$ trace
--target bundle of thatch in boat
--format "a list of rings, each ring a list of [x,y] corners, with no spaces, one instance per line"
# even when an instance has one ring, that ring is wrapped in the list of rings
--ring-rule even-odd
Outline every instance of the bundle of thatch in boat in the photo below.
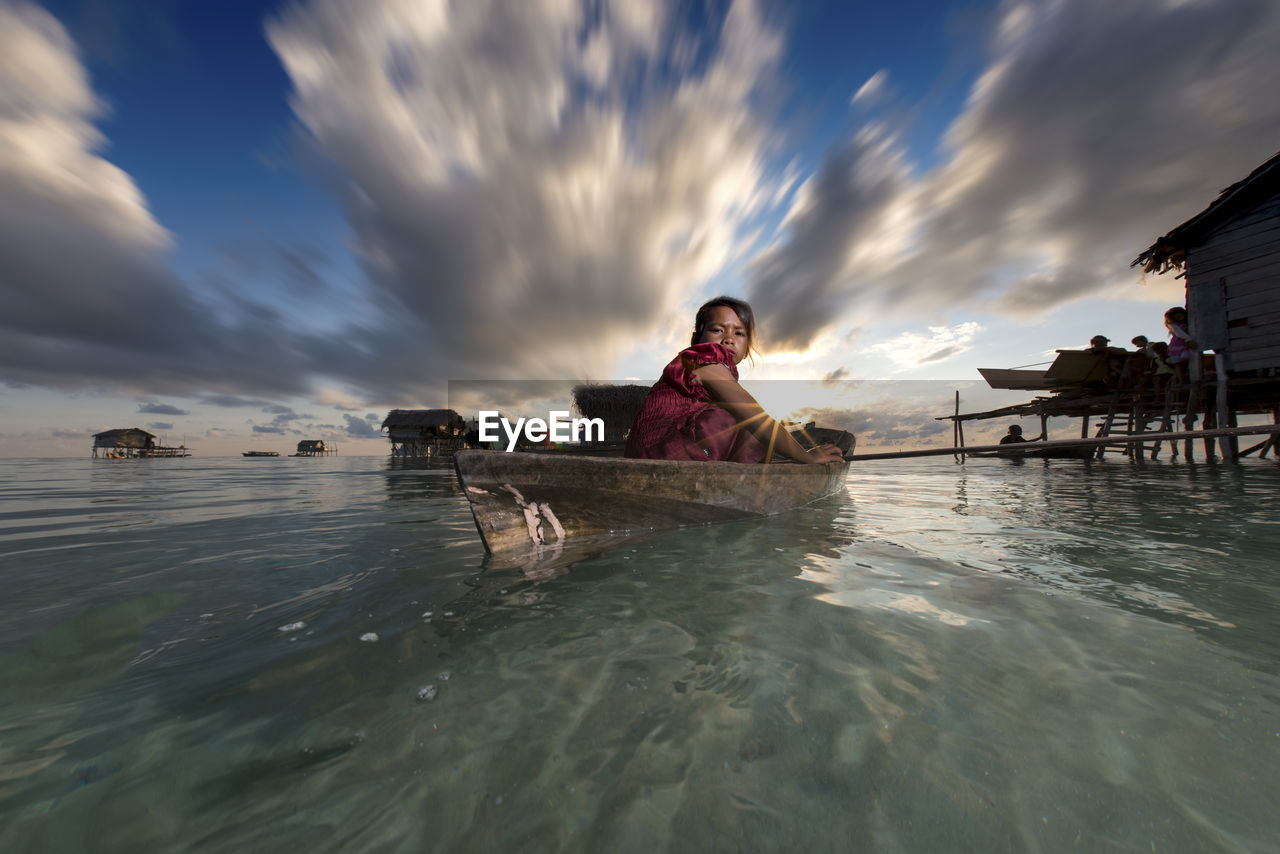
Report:
[[[649,386],[634,385],[584,384],[574,387],[572,391],[575,406],[584,418],[599,418],[605,423],[605,443],[623,443],[640,410],[649,391]]]

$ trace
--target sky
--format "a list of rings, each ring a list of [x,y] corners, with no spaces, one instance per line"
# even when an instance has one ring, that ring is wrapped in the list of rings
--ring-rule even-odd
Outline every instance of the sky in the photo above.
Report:
[[[814,396],[774,415],[820,410],[860,432],[860,446],[929,444],[960,389],[966,410],[1014,401],[985,394],[976,368],[1036,365],[1101,333],[1122,345],[1137,333],[1160,339],[1163,309],[1183,301],[1182,282],[1170,275],[1142,278],[1129,262],[1280,148],[1280,4],[1270,0],[911,0],[900,2],[363,0],[181,2],[177,0],[0,0],[0,457],[88,456],[93,432],[137,425],[208,456],[291,449],[301,439],[325,438],[349,454],[386,453],[379,426],[388,409],[449,406],[449,381],[653,380],[687,339],[697,305],[720,292],[744,298],[756,309],[763,353],[742,371],[746,388],[803,388]]]

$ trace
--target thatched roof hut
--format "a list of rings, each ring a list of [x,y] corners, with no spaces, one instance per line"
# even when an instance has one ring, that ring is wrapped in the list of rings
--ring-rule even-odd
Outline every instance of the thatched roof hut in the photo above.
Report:
[[[381,425],[382,430],[387,431],[389,438],[400,441],[462,435],[466,432],[466,422],[457,412],[451,409],[409,410],[396,409],[389,411]]]
[[[468,423],[453,409],[407,410],[395,409],[389,412],[381,426],[391,443],[391,456],[396,457],[427,457],[439,452],[465,447]]]
[[[640,410],[651,387],[635,385],[585,384],[576,386],[572,390],[575,407],[583,417],[603,419],[605,426],[605,442],[623,442]]]

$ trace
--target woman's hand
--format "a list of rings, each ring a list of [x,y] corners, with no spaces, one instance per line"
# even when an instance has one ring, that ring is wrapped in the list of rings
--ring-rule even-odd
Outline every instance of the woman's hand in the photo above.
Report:
[[[843,455],[839,448],[832,444],[823,444],[808,450],[809,460],[808,462],[814,464],[823,464],[833,462],[839,462],[843,461]]]

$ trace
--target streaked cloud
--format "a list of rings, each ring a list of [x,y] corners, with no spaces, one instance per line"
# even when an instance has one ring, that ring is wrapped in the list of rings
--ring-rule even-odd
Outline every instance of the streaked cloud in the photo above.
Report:
[[[850,103],[868,105],[876,103],[882,96],[889,76],[887,69],[881,69],[876,72],[862,84],[852,97]]]
[[[1098,0],[1002,4],[990,22],[988,60],[930,170],[912,162],[904,128],[877,122],[853,130],[807,177],[780,149],[785,133],[764,108],[778,76],[784,34],[768,25],[753,2],[711,5],[708,25],[690,30],[686,6],[655,2],[410,3],[405,0],[316,0],[288,6],[266,29],[292,83],[291,105],[311,150],[327,164],[359,257],[359,275],[349,277],[345,248],[269,239],[228,242],[214,283],[187,281],[172,268],[173,240],[131,177],[112,163],[100,125],[107,113],[69,36],[53,17],[34,4],[0,0],[0,373],[6,384],[126,391],[141,397],[190,396],[212,406],[262,409],[275,400],[308,400],[358,414],[388,401],[439,401],[445,379],[607,375],[615,355],[640,341],[670,337],[708,282],[741,265],[771,353],[784,357],[840,337],[853,320],[911,317],[931,329],[884,345],[912,365],[941,362],[970,346],[950,313],[1034,314],[1107,289],[1136,287],[1127,260],[1274,151],[1280,135],[1279,5],[1264,0],[1128,3]],[[337,322],[323,328],[289,308],[318,293]],[[867,80],[852,100],[869,105],[890,84],[886,69]],[[767,214],[794,193],[776,235]],[[1144,294],[1161,294],[1171,283],[1153,280]]]
[[[766,202],[768,129],[754,102],[777,62],[781,37],[763,24],[752,2],[736,2],[700,32],[689,31],[667,3],[470,2],[427,6],[384,0],[357,5],[337,0],[316,0],[289,9],[266,30],[293,83],[292,106],[318,151],[340,169],[342,200],[369,285],[369,298],[383,313],[376,327],[352,326],[340,334],[362,357],[346,364],[362,380],[408,392],[422,388],[424,365],[439,377],[584,376],[604,373],[622,344],[658,328],[739,250],[739,230]]]
[[[0,219],[0,304],[0,375],[8,382],[68,388],[92,386],[157,394],[238,389],[303,390],[308,378],[308,347],[285,328],[250,311],[225,311],[198,298],[167,264],[172,238],[153,216],[133,179],[98,153],[107,143],[95,124],[107,112],[91,86],[76,49],[63,27],[47,11],[28,3],[0,2]]]
[[[150,403],[143,403],[138,408],[139,413],[157,414],[182,416],[190,414],[190,412],[168,404]]]
[[[903,371],[929,364],[944,361],[972,349],[974,341],[983,328],[978,323],[969,321],[951,327],[945,326],[929,327],[927,334],[918,332],[904,332],[895,337],[864,348],[861,352],[885,357],[893,364],[895,371]]]
[[[1013,317],[1035,314],[1103,291],[1164,300],[1181,285],[1150,280],[1142,291],[1127,263],[1153,239],[1203,208],[1222,189],[1274,153],[1280,139],[1280,60],[1280,5],[1266,0],[1124,3],[1107,0],[1072,0],[1058,3],[1006,2],[992,21],[989,60],[945,139],[941,165],[919,176],[908,166],[903,143],[884,129],[867,128],[834,149],[794,203],[783,241],[760,258],[750,287],[767,329],[777,322],[787,345],[799,349],[858,310],[941,317],[962,304]]]
[[[228,394],[209,394],[200,397],[200,402],[215,406],[232,408],[247,407],[260,407],[266,405],[265,401]]]
[[[799,189],[785,222],[786,239],[760,254],[753,262],[749,296],[771,346],[802,351],[821,333],[836,325],[858,292],[850,287],[852,281],[871,282],[893,274],[911,250],[911,241],[919,216],[909,167],[894,138],[879,126],[870,126],[858,134],[848,145],[829,151],[817,173]]]

